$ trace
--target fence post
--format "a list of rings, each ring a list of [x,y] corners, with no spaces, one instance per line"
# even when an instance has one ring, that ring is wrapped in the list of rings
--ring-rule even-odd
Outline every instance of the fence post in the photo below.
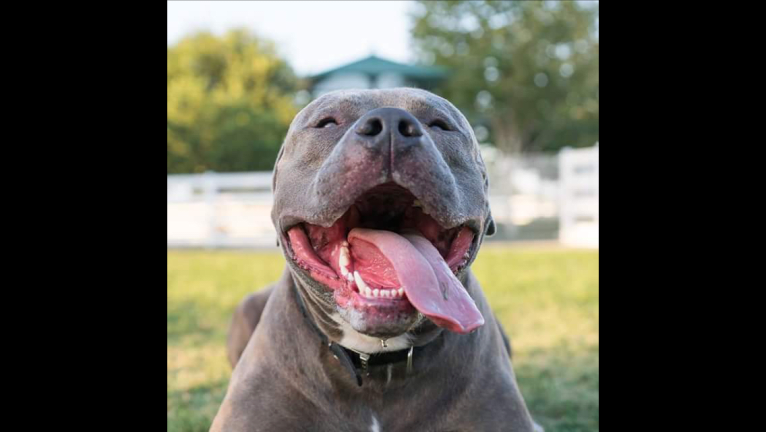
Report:
[[[208,226],[209,230],[206,242],[207,248],[214,248],[218,246],[217,214],[216,213],[217,189],[217,174],[213,171],[205,171],[202,175],[204,196],[208,212]]]
[[[600,199],[599,190],[599,174],[600,170],[599,161],[599,146],[597,141],[594,147],[595,177],[595,192],[597,199]],[[596,205],[595,217],[595,221],[597,226],[599,226],[600,203]]]
[[[559,240],[564,244],[582,247],[598,247],[599,213],[599,146],[580,149],[563,148],[560,153],[560,224]]]
[[[559,191],[558,195],[559,203],[559,241],[566,241],[566,237],[571,221],[570,213],[571,213],[570,205],[569,188],[570,175],[569,171],[571,147],[563,147],[559,153]]]

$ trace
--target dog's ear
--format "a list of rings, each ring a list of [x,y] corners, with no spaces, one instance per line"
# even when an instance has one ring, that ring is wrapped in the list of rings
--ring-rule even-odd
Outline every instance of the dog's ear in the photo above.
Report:
[[[494,221],[490,212],[487,218],[486,223],[486,230],[485,235],[487,236],[491,236],[495,234],[496,230],[496,226]]]

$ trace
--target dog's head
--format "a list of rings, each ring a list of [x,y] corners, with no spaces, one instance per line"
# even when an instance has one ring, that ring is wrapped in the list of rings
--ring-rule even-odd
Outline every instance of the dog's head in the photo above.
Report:
[[[307,298],[329,314],[337,314],[356,331],[374,337],[387,338],[403,334],[427,320],[456,332],[467,333],[483,324],[483,317],[459,280],[476,255],[484,235],[495,232],[487,198],[488,186],[487,174],[472,129],[463,115],[448,101],[424,90],[404,89],[340,91],[323,95],[302,110],[292,123],[275,165],[273,185],[275,199],[272,216],[284,253],[294,276],[301,281]]]

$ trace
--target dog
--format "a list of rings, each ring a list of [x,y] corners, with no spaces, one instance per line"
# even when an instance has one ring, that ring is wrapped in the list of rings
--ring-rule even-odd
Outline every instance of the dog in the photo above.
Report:
[[[273,176],[274,203],[272,218],[287,265],[280,281],[244,299],[234,312],[228,340],[228,357],[234,369],[227,392],[210,431],[541,431],[532,419],[518,387],[510,360],[510,344],[470,269],[485,235],[493,235],[495,228],[488,201],[489,179],[473,131],[465,117],[449,101],[422,89],[400,88],[396,89],[335,91],[321,96],[304,108],[293,120],[278,155]]]

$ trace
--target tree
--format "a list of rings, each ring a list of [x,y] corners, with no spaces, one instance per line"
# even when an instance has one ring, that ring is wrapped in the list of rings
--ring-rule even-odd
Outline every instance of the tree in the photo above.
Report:
[[[436,63],[452,70],[452,76],[436,91],[459,107],[474,125],[484,125],[489,129],[491,140],[498,148],[510,153],[526,151],[555,151],[565,146],[580,147],[593,145],[598,139],[598,4],[585,2],[491,1],[420,1],[412,15],[414,22],[412,34],[419,59],[426,64]]]
[[[292,99],[298,83],[290,67],[276,55],[272,44],[258,39],[244,30],[234,30],[219,38],[205,31],[189,36],[167,50],[167,173],[202,172],[206,170],[224,171],[271,170],[280,146],[296,110]]]

